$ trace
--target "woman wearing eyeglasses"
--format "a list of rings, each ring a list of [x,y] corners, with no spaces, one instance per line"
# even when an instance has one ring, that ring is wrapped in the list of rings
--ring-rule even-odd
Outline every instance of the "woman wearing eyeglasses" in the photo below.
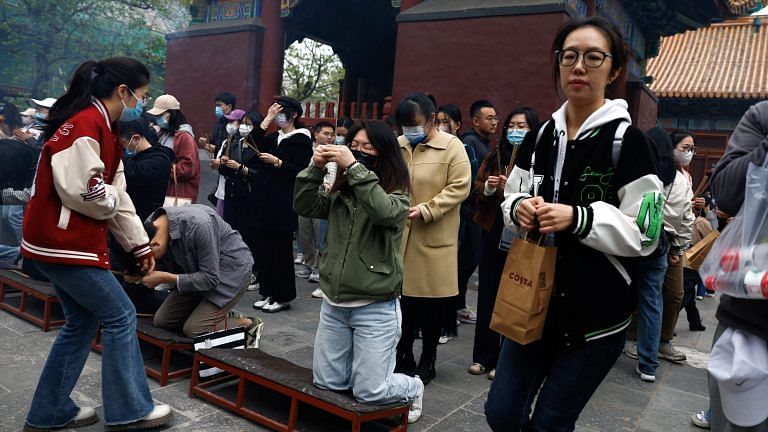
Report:
[[[670,245],[668,257],[669,265],[666,272],[662,290],[663,306],[661,329],[661,336],[658,352],[658,357],[680,364],[686,360],[686,355],[675,348],[672,342],[684,295],[683,262],[683,255],[690,245],[695,218],[692,207],[694,200],[691,177],[686,170],[695,153],[695,139],[692,133],[679,129],[671,134],[672,143],[674,147],[674,159],[676,168],[676,176],[672,184],[665,192],[667,197],[664,209],[664,229]],[[642,370],[641,379],[648,373]]]
[[[527,134],[517,154],[502,206],[505,225],[533,232],[533,238],[544,235],[547,244],[557,247],[554,290],[551,296],[542,339],[524,345],[508,339],[504,340],[485,408],[488,423],[494,431],[572,431],[579,414],[621,353],[625,340],[625,331],[637,302],[637,294],[631,285],[634,257],[650,254],[656,247],[661,221],[662,186],[651,147],[641,131],[631,125],[626,101],[605,99],[606,87],[618,78],[625,66],[627,57],[619,28],[601,18],[568,20],[558,32],[553,43],[553,74],[559,89],[567,100],[550,119]]]

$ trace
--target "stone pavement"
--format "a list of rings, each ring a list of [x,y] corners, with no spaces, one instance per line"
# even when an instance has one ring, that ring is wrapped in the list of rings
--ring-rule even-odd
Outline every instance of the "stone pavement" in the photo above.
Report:
[[[706,370],[685,365],[674,365],[662,360],[655,384],[641,382],[634,373],[634,362],[622,355],[579,419],[577,430],[585,432],[606,431],[670,432],[699,430],[690,424],[690,415],[708,406]],[[488,431],[483,414],[483,406],[490,383],[484,376],[472,376],[466,372],[471,360],[474,325],[463,324],[459,328],[459,337],[438,348],[438,377],[427,386],[424,401],[424,415],[419,422],[408,428],[412,431]],[[0,432],[17,431],[21,429],[44,360],[56,335],[56,331],[47,333],[0,310]],[[261,347],[264,351],[311,368],[314,334],[317,325],[320,300],[311,298],[310,293],[315,286],[300,279],[297,285],[298,299],[292,303],[292,309],[278,314],[262,314],[267,324]],[[176,410],[176,417],[172,425],[161,430],[234,432],[267,430],[256,424],[240,418],[198,399],[191,399],[187,396],[189,380],[185,379],[160,388],[154,380],[149,380],[154,398],[160,402],[169,403]],[[677,345],[686,348],[694,364],[705,365],[715,326],[714,313],[717,300],[709,298],[699,302],[707,332],[690,332],[683,311],[677,330]],[[82,405],[101,406],[100,355],[92,352],[72,397]],[[253,311],[251,303],[259,298],[257,292],[248,292],[237,308],[249,314]],[[472,305],[476,300],[476,289],[469,289],[468,300]],[[100,423],[81,430],[92,431],[104,430]]]

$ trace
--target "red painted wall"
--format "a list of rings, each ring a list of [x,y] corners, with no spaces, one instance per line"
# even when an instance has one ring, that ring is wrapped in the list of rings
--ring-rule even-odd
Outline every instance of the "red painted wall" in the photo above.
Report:
[[[262,51],[262,33],[257,31],[241,31],[234,33],[225,33],[170,39],[167,44],[166,74],[165,89],[166,93],[174,95],[180,101],[181,109],[198,137],[211,133],[215,121],[214,110],[214,98],[219,92],[227,91],[236,95],[238,108],[247,109],[251,103],[258,99]]]
[[[569,17],[564,13],[506,16],[423,22],[404,22],[399,24],[394,78],[393,105],[412,90],[434,93],[439,104],[455,104],[461,108],[465,126],[463,132],[471,125],[468,112],[470,104],[476,99],[486,99],[494,103],[501,118],[518,105],[527,105],[537,110],[542,118],[547,118],[562,103],[555,93],[551,75],[553,57],[550,53],[550,46],[557,29]]]

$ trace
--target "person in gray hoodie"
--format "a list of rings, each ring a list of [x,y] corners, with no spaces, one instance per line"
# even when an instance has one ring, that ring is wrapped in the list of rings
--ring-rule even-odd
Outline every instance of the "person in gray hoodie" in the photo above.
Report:
[[[744,201],[747,170],[750,164],[763,165],[768,151],[768,100],[752,105],[743,116],[730,138],[724,155],[715,167],[711,182],[711,189],[719,210],[731,216],[736,215],[741,208]],[[729,329],[740,330],[768,341],[768,301],[762,300],[742,299],[723,294],[715,316],[719,322],[716,330],[713,345],[724,332]],[[747,428],[735,426],[728,421],[723,412],[720,392],[717,384],[710,374],[709,384],[710,400],[712,412],[711,429],[719,431],[768,431],[768,418],[755,426]]]

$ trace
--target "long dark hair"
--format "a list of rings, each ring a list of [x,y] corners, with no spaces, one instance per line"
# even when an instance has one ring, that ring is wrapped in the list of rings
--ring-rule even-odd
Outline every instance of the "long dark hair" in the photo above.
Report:
[[[59,97],[56,102],[51,108],[43,130],[46,138],[51,137],[65,121],[89,105],[92,97],[99,98],[108,98],[118,86],[124,84],[132,91],[149,84],[150,78],[150,72],[143,64],[131,58],[125,57],[113,57],[96,62],[92,60],[82,63],[75,71],[65,94]]]
[[[365,130],[370,142],[379,153],[372,171],[379,177],[379,184],[385,192],[401,191],[406,193],[410,192],[410,178],[397,140],[392,131],[391,127],[382,121],[374,120],[368,120],[352,127],[346,137],[346,145],[350,147],[353,139],[361,130]],[[346,178],[340,174],[334,183],[333,190],[343,189],[346,185]]]
[[[655,146],[659,165],[659,177],[665,187],[674,181],[676,174],[676,167],[673,154],[674,147],[670,134],[660,127],[656,127],[647,131],[647,136]]]
[[[442,113],[449,119],[461,127],[462,125],[462,118],[460,109],[456,105],[450,104],[445,105],[441,106],[437,109],[437,114]],[[458,135],[459,128],[456,132]]]
[[[181,110],[173,109],[168,110],[169,114],[168,126],[167,130],[161,130],[161,136],[166,134],[172,136],[179,130],[180,126],[187,123],[187,121]]]
[[[520,114],[524,115],[531,131],[535,129],[539,123],[539,118],[538,114],[533,108],[522,106],[514,109],[507,115],[503,123],[500,124],[503,128],[500,135],[501,135],[498,145],[501,157],[502,164],[508,167],[512,162],[511,157],[514,146],[510,142],[507,137],[507,131],[509,123],[513,116]],[[498,160],[496,152],[489,152],[485,160],[485,172],[491,173],[497,170],[500,174],[501,170],[498,166]]]

